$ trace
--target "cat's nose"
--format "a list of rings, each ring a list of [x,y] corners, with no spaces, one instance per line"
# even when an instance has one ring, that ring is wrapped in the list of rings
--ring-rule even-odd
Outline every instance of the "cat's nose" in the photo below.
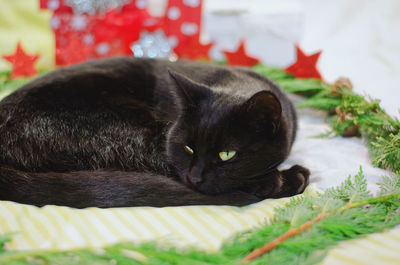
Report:
[[[204,166],[202,162],[195,164],[191,169],[188,176],[188,179],[191,184],[196,185],[201,184],[205,180],[203,176],[203,172]]]
[[[204,179],[200,176],[195,176],[190,174],[188,177],[189,182],[194,185],[196,185],[200,184],[204,182]]]

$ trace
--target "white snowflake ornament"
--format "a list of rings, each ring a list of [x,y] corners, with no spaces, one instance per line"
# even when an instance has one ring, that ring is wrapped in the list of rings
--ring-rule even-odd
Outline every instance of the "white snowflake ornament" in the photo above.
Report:
[[[167,38],[162,30],[158,30],[152,33],[146,31],[142,31],[140,35],[140,39],[132,44],[131,49],[135,57],[142,58],[158,58],[167,59],[171,61],[177,61],[177,55],[173,51],[171,40]]]
[[[82,14],[86,13],[90,15],[99,14],[103,14],[109,10],[117,8],[120,8],[126,4],[130,2],[130,0],[65,0],[65,4],[69,6],[73,9],[74,14]]]

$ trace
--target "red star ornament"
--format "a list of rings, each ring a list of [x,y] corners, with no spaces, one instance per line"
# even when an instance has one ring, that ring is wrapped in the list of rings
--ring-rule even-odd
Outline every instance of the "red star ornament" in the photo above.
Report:
[[[298,78],[314,78],[318,79],[323,80],[323,79],[321,75],[316,66],[318,60],[321,53],[321,51],[318,52],[311,55],[307,55],[301,50],[299,46],[296,46],[297,54],[297,61],[293,64],[286,68],[285,71],[293,75]]]
[[[213,45],[213,43],[206,44],[204,45],[200,43],[198,34],[197,34],[190,37],[186,40],[185,45],[180,45],[180,49],[176,51],[177,53],[181,55],[181,58],[187,58],[185,59],[195,60],[200,59],[209,61],[211,60],[209,56],[209,51]]]
[[[12,55],[7,55],[3,56],[3,58],[10,62],[13,66],[12,65],[12,70],[11,79],[14,79],[20,77],[27,77],[36,75],[39,72],[35,69],[34,65],[36,61],[39,57],[39,55],[30,55],[26,54],[22,48],[21,44],[22,43],[18,42],[16,52]]]
[[[241,40],[240,44],[238,48],[235,52],[223,51],[226,56],[227,62],[230,65],[252,66],[258,63],[259,59],[249,56],[246,53],[244,45],[244,40]]]

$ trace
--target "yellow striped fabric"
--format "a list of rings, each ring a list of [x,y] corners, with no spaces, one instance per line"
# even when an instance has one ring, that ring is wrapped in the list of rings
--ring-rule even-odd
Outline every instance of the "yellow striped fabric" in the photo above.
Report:
[[[363,238],[345,241],[341,243],[336,247],[329,251],[327,256],[320,265],[363,265],[367,264],[374,265],[400,265],[400,227],[397,227],[382,233],[377,233],[369,235]]]
[[[12,232],[17,232],[9,245],[10,249],[17,250],[50,249],[55,250],[63,250],[84,247],[99,247],[119,242],[129,241],[138,242],[154,241],[171,244],[178,247],[194,246],[200,249],[211,251],[217,250],[222,242],[237,232],[250,229],[269,221],[273,215],[275,207],[284,206],[288,198],[276,200],[267,200],[243,208],[226,206],[195,206],[158,208],[146,207],[105,209],[94,208],[82,209],[74,209],[66,207],[48,206],[42,208],[5,201],[0,201],[0,235]]]
[[[78,209],[56,206],[47,206],[42,208],[5,201],[0,201],[0,234],[16,232],[8,246],[11,250],[35,250],[39,249],[58,250],[63,250],[87,247],[101,247],[116,243],[129,241],[138,243],[151,241],[181,247],[194,247],[211,252],[218,250],[223,242],[236,233],[250,229],[269,222],[273,216],[275,207],[283,207],[289,198],[275,200],[269,199],[246,207],[214,206],[193,206],[157,208],[145,207],[103,209],[96,208]],[[326,265],[352,265],[371,264],[376,265],[385,264],[389,265],[400,264],[400,226],[386,232],[369,235],[363,238],[343,242],[329,251],[327,256],[321,264]],[[314,194],[317,190],[311,185],[306,191],[310,194]]]

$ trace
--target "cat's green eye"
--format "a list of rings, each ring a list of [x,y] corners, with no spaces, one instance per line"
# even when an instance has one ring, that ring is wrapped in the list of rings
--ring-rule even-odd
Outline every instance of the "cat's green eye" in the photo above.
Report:
[[[184,149],[188,154],[193,155],[194,153],[193,149],[186,145],[185,147],[184,145]]]
[[[231,159],[236,155],[236,151],[226,151],[225,152],[221,152],[220,151],[219,156],[222,161],[227,161]]]

